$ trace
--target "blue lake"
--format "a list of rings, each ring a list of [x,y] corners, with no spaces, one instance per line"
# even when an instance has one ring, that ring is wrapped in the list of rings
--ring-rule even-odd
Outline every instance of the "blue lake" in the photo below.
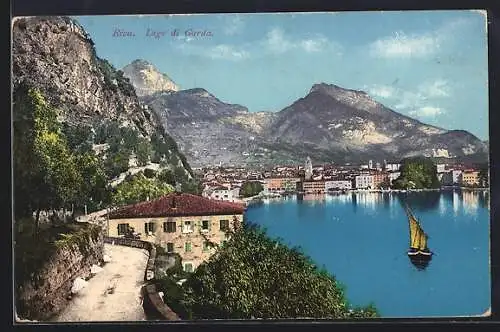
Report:
[[[491,292],[489,250],[489,200],[487,192],[451,190],[439,192],[394,193],[355,193],[298,197],[294,196],[278,199],[271,199],[250,205],[245,215],[246,221],[264,226],[271,237],[279,237],[290,246],[298,246],[320,266],[324,265],[346,288],[346,297],[352,305],[365,305],[373,302],[383,317],[432,317],[480,315],[490,307]],[[408,259],[409,235],[408,221],[402,202],[407,202],[429,236],[428,245],[434,256],[425,270],[419,270]]]

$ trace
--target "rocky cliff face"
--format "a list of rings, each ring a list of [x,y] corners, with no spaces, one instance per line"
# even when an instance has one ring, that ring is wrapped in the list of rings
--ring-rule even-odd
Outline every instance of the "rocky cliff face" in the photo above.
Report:
[[[126,78],[128,78],[135,88],[136,94],[140,96],[150,95],[156,92],[167,91],[178,91],[179,87],[165,74],[160,72],[158,69],[148,62],[144,60],[137,59],[123,68],[122,70]]]
[[[76,278],[91,278],[91,265],[103,265],[103,259],[104,243],[102,231],[99,231],[95,237],[85,239],[86,247],[76,245],[62,246],[56,251],[36,274],[32,280],[23,283],[16,288],[16,314],[20,317],[32,320],[47,320],[62,310],[67,305],[70,300],[71,294],[71,288]]]
[[[142,107],[139,102],[133,87],[121,71],[117,71],[109,62],[97,56],[92,40],[81,26],[74,20],[64,17],[31,17],[16,19],[13,24],[13,89],[22,84],[39,89],[52,106],[60,110],[60,122],[73,126],[89,126],[95,132],[102,123],[111,121],[122,127],[128,127],[139,133],[139,136],[149,140],[154,135],[159,134],[164,142],[172,139],[163,129],[155,113]],[[174,149],[170,152],[183,160],[183,156]],[[190,169],[187,163],[183,161],[182,165],[189,174]]]

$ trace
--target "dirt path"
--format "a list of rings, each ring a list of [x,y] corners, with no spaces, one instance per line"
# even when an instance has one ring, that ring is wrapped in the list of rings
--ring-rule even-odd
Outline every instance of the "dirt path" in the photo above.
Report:
[[[147,250],[139,249],[116,245],[105,244],[105,253],[111,257],[112,261],[104,265],[103,270],[88,281],[88,285],[78,294],[74,296],[70,304],[53,320],[59,322],[106,321],[139,321],[146,320],[142,305],[140,292],[144,277],[148,256]]]

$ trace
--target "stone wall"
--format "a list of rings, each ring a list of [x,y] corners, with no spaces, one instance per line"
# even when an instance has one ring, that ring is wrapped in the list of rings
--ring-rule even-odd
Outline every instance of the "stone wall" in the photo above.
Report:
[[[87,244],[84,248],[76,244],[69,245],[58,248],[41,270],[29,281],[21,285],[16,288],[16,311],[18,316],[24,319],[37,320],[41,321],[48,320],[62,310],[69,302],[71,298],[71,288],[75,279],[79,277],[86,279],[91,275],[90,271],[93,264],[102,265],[103,261],[103,256],[104,244],[102,232],[101,231],[95,239],[89,238]]]

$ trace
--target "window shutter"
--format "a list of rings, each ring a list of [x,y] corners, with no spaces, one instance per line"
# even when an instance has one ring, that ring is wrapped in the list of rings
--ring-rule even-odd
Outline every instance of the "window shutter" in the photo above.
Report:
[[[118,224],[117,227],[117,234],[120,235],[121,235],[120,228],[120,224]]]
[[[143,224],[145,225],[145,233],[147,236],[148,232],[148,223]]]

